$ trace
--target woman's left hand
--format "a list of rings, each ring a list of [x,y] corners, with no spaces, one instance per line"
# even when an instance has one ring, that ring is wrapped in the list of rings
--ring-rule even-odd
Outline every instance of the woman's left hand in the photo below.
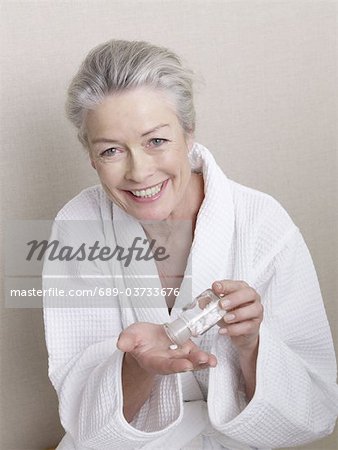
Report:
[[[222,308],[226,310],[227,312],[221,321],[217,322],[220,327],[219,333],[228,335],[237,348],[239,352],[249,352],[257,349],[259,336],[259,330],[263,317],[263,308],[259,294],[244,281],[222,280],[213,283],[212,288],[213,292],[220,297],[222,297],[221,302]]]

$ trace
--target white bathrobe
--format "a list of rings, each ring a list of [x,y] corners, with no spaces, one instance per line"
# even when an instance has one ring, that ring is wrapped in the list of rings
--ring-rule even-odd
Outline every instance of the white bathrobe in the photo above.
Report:
[[[128,268],[116,260],[98,261],[45,262],[44,271],[44,289],[57,286],[68,292],[72,289],[103,289],[116,287],[121,293],[117,296],[71,298],[78,304],[66,303],[71,300],[45,295],[44,310],[46,339],[49,356],[49,376],[58,394],[60,417],[67,434],[57,448],[61,450],[110,449],[220,449],[241,450],[253,448],[264,449],[300,445],[322,437],[332,432],[338,412],[338,389],[336,385],[336,361],[330,332],[313,263],[301,234],[281,205],[270,196],[229,180],[223,173],[208,150],[196,143],[190,155],[192,170],[203,172],[205,197],[198,215],[194,238],[184,279],[170,318],[164,297],[131,297],[124,294],[126,288],[143,287],[162,288],[153,259],[141,265],[133,260]],[[193,373],[157,376],[155,388],[131,424],[127,423],[122,413],[123,399],[121,380],[122,352],[115,348],[120,331],[135,321],[163,323],[177,317],[182,306],[219,279],[244,280],[257,290],[264,306],[264,319],[260,329],[256,390],[253,399],[247,404],[236,350],[229,337],[217,335],[217,325],[197,341],[200,347],[215,354],[218,360],[218,367]],[[67,204],[57,216],[52,237],[65,245],[86,238],[90,243],[99,240],[112,247],[118,244],[126,249],[136,235],[146,238],[140,223],[110,202],[100,185],[85,190]],[[74,237],[65,224],[75,220],[79,231]]]

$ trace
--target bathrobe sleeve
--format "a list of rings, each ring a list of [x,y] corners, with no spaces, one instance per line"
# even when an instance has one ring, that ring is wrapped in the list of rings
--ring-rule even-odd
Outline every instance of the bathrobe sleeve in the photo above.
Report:
[[[51,262],[47,259],[44,266],[43,287],[47,292],[44,298],[44,317],[46,341],[49,357],[49,376],[59,398],[59,412],[62,425],[75,444],[76,448],[115,449],[136,449],[154,441],[165,434],[182,420],[182,404],[180,382],[177,375],[158,377],[149,398],[131,424],[127,423],[123,415],[123,398],[121,380],[121,371],[123,355],[116,347],[117,338],[121,330],[121,321],[118,306],[111,301],[111,305],[104,304],[108,299],[99,298],[96,289],[111,288],[111,279],[104,277],[98,263],[85,261]],[[75,240],[64,234],[61,227],[54,227],[53,236],[61,245],[74,245]],[[64,291],[67,296],[53,296],[56,288]],[[86,293],[78,297],[68,297],[77,291]],[[100,299],[100,306],[95,306]]]
[[[270,248],[270,256],[266,250],[258,258],[261,262],[259,271],[251,281],[251,285],[260,293],[264,308],[264,319],[261,325],[256,377],[256,390],[253,398],[247,405],[245,401],[237,354],[228,337],[216,335],[212,350],[218,357],[218,366],[210,372],[208,399],[209,418],[216,432],[214,436],[220,443],[225,436],[258,448],[274,448],[300,445],[320,438],[332,432],[338,412],[338,395],[336,383],[336,364],[331,335],[322,300],[316,273],[307,247],[298,229],[291,224],[278,239],[270,242],[267,234],[257,240],[256,249]],[[272,215],[274,221],[278,224],[278,215]]]

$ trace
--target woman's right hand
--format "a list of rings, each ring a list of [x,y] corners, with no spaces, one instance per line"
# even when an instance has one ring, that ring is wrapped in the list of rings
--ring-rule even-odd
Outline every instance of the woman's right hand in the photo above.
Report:
[[[117,343],[117,347],[134,358],[140,367],[150,374],[160,374],[164,375],[169,374],[188,371],[204,369],[210,367],[215,367],[217,363],[216,357],[202,350],[190,340],[181,347],[175,350],[168,347],[172,344],[165,331],[163,325],[143,322],[138,322],[127,327],[120,335]]]

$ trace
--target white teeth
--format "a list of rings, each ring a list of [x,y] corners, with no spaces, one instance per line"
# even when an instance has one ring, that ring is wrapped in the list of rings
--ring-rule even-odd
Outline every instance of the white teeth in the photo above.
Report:
[[[134,195],[138,197],[148,198],[153,196],[160,192],[160,191],[162,187],[163,183],[161,183],[151,188],[149,188],[145,190],[139,190],[131,191],[133,194]]]

